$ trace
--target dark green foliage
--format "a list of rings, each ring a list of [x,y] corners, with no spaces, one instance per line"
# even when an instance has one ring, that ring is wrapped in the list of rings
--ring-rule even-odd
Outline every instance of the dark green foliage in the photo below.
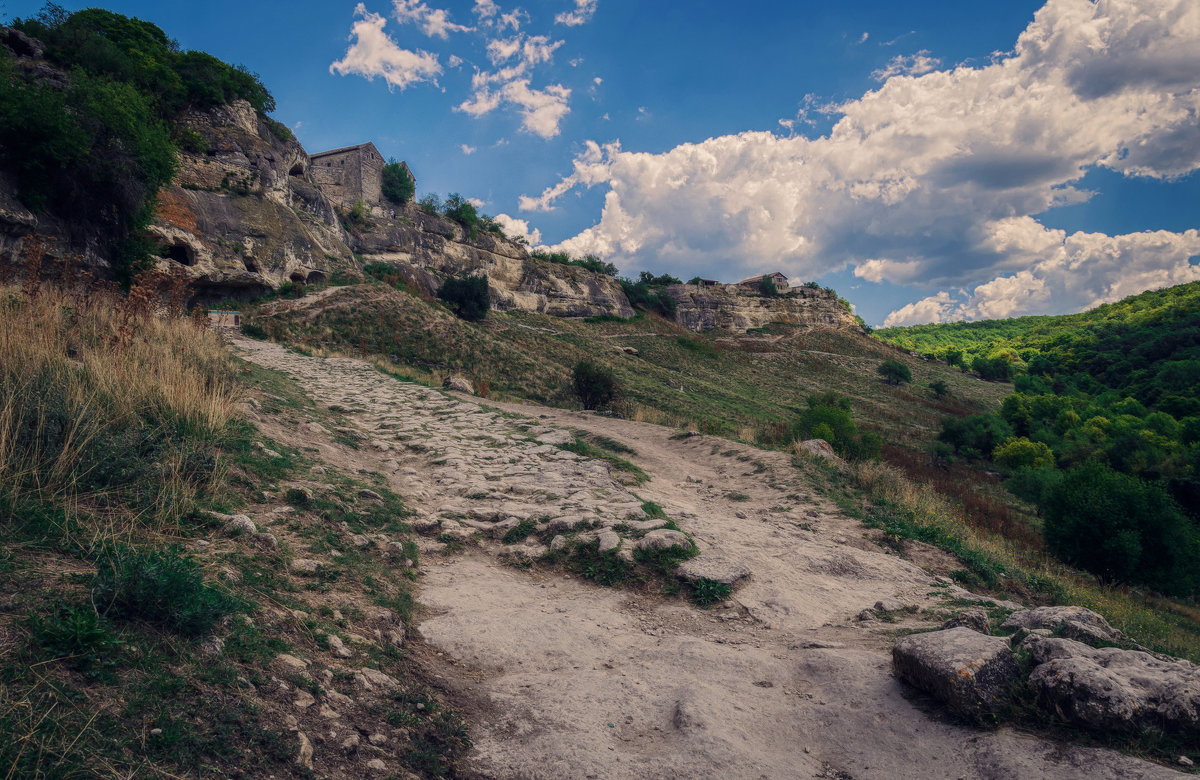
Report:
[[[580,259],[572,258],[567,252],[549,252],[541,249],[532,251],[532,258],[557,264],[577,266],[598,273],[615,277],[618,273],[618,269],[614,264],[605,262],[595,254],[589,254]]]
[[[415,196],[415,182],[404,166],[393,158],[382,168],[382,193],[385,198],[395,203],[401,204],[409,202]]]
[[[1013,435],[1013,430],[1004,419],[991,414],[982,414],[961,418],[947,418],[943,420],[943,429],[937,439],[953,447],[958,454],[973,458],[988,458],[999,444]]]
[[[431,215],[437,215],[441,214],[442,204],[440,197],[436,194],[431,193],[418,200],[416,205],[425,213]]]
[[[807,397],[808,407],[793,427],[791,437],[798,440],[823,439],[841,456],[856,460],[878,459],[882,446],[882,441],[878,435],[871,432],[860,433],[850,413],[850,400],[831,392]]]
[[[249,323],[242,323],[241,328],[242,334],[249,338],[261,340],[268,340],[268,335],[265,329],[257,324]]]
[[[950,393],[949,387],[944,380],[937,380],[928,384],[929,388],[936,398],[940,399],[947,397]]]
[[[13,20],[13,26],[46,43],[46,59],[70,75],[65,87],[16,72],[7,58],[0,59],[0,164],[15,176],[19,200],[35,211],[45,211],[93,226],[112,255],[118,278],[126,282],[149,260],[149,242],[135,238],[152,219],[155,193],[174,176],[176,147],[169,126],[181,111],[191,107],[206,108],[244,97],[260,111],[274,110],[273,100],[256,76],[201,52],[182,52],[153,24],[95,8],[70,14],[51,6],[35,20]],[[180,146],[198,152],[202,140],[181,131]]]
[[[101,614],[111,617],[143,621],[160,625],[184,635],[196,636],[208,633],[220,619],[240,609],[239,602],[227,593],[205,584],[199,564],[183,555],[178,547],[161,550],[138,550],[118,545],[100,560],[93,586],[93,601]]]
[[[1047,548],[1064,560],[1088,570],[1107,581],[1144,583],[1171,595],[1188,597],[1195,594],[1200,545],[1196,530],[1164,489],[1128,475],[1119,473],[1100,463],[1092,461],[1065,473],[1061,481],[1046,492],[1044,536]]]
[[[479,229],[482,225],[482,220],[474,204],[457,193],[451,193],[441,207],[441,215],[458,223],[466,230],[470,238],[475,238]]]
[[[760,294],[766,297],[778,297],[779,293],[772,278],[768,275],[764,275],[757,283],[756,288]]]
[[[507,532],[502,539],[502,543],[508,545],[515,544],[525,540],[529,536],[536,530],[536,522],[530,519],[520,520],[518,525]]]
[[[71,606],[59,605],[53,613],[46,617],[32,616],[28,623],[34,642],[52,657],[66,660],[77,669],[85,670],[112,658],[118,653],[119,643],[105,622],[91,606]]]
[[[470,321],[478,321],[484,319],[490,307],[489,283],[486,276],[462,276],[447,278],[437,290],[437,297],[445,302],[463,319]]]
[[[682,284],[679,279],[667,274],[655,276],[646,271],[641,271],[637,282],[624,278],[618,280],[631,306],[638,310],[655,312],[671,320],[675,316],[676,302],[663,288],[672,285]]]
[[[912,380],[911,372],[907,365],[897,360],[889,360],[883,362],[877,369],[877,373],[883,378],[885,382],[891,385],[898,385],[902,383],[910,383]]]
[[[1012,372],[1012,366],[1005,358],[1001,357],[990,358],[976,357],[972,363],[972,369],[984,379],[990,381],[1010,381]]]
[[[1063,472],[1053,467],[1044,468],[1023,468],[1018,470],[1005,481],[1005,485],[1013,494],[1026,501],[1039,506],[1044,504],[1051,490],[1056,487],[1063,477]]]
[[[616,394],[617,389],[615,376],[610,368],[589,359],[578,361],[573,370],[572,383],[573,390],[586,410],[602,408],[611,403]]]

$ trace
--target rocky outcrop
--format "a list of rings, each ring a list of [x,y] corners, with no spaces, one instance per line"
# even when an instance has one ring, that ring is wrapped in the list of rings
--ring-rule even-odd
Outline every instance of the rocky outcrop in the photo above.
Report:
[[[812,327],[845,328],[858,329],[859,325],[849,311],[838,302],[836,294],[820,288],[796,287],[777,297],[766,297],[756,290],[733,285],[723,285],[699,287],[695,285],[673,285],[665,290],[676,302],[676,322],[696,332],[714,328],[743,331],[776,322]]]
[[[1068,639],[1035,636],[1026,637],[1020,647],[1029,651],[1036,666],[1028,682],[1042,705],[1075,723],[1099,730],[1132,731],[1146,729],[1158,729],[1200,738],[1200,669],[1185,660],[1157,658],[1147,653],[1116,648],[1097,648]]]
[[[346,234],[331,203],[307,178],[308,156],[296,140],[261,116],[244,100],[190,115],[182,122],[190,133],[189,150],[180,154],[180,171],[173,185],[160,193],[158,213],[149,233],[162,245],[166,260],[186,265],[200,301],[232,297],[246,297],[274,289],[286,282],[312,282],[325,280],[338,269],[355,265]]]
[[[897,642],[893,650],[893,662],[898,675],[911,684],[933,695],[962,717],[979,722],[992,722],[1007,706],[1012,687],[1021,679],[1019,667],[1006,639],[984,635],[965,627],[957,627],[946,630],[911,635]]]
[[[491,234],[482,233],[470,238],[461,226],[449,220],[427,214],[410,204],[396,213],[396,219],[372,217],[370,227],[353,235],[352,244],[365,260],[405,267],[427,293],[433,293],[445,277],[461,274],[475,274],[488,276],[493,307],[501,311],[520,310],[564,317],[585,317],[605,314],[630,318],[634,313],[618,282],[611,277],[581,268],[535,260],[524,247]]]

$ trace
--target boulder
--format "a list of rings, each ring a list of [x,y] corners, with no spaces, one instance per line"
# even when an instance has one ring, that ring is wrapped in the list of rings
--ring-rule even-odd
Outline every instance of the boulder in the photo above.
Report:
[[[259,531],[250,517],[242,514],[230,516],[225,525],[225,531],[231,535],[239,535],[244,534],[253,535]]]
[[[678,547],[689,547],[691,543],[687,536],[680,532],[668,529],[660,529],[649,532],[637,542],[637,549],[642,550],[653,551],[666,550]]]
[[[599,545],[598,550],[600,553],[604,553],[616,550],[621,545],[621,538],[616,532],[606,529],[599,532],[598,537],[598,541]]]
[[[1165,660],[1140,651],[1094,647],[1069,639],[1035,637],[1025,639],[1021,647],[1029,650],[1037,665],[1028,680],[1041,704],[1077,724],[1100,730],[1136,731],[1142,729],[1161,729],[1195,738],[1200,737],[1200,668],[1182,659]]]
[[[958,627],[965,627],[984,634],[991,634],[990,621],[986,612],[981,608],[976,607],[968,609],[946,621],[943,626],[943,630]]]
[[[443,383],[444,389],[473,395],[475,391],[472,383],[467,379],[459,375],[451,375],[446,377]]]
[[[750,576],[750,570],[744,565],[721,556],[706,552],[699,556],[684,562],[676,568],[675,573],[679,578],[694,584],[702,580],[710,580],[725,585],[732,586]]]
[[[836,455],[831,446],[824,439],[813,439],[800,442],[797,446],[810,454],[838,463],[843,463],[842,459]]]
[[[1115,629],[1100,615],[1088,609],[1077,606],[1049,606],[1014,612],[1001,626],[1005,629],[1049,629],[1067,638],[1093,644],[1100,642],[1118,642],[1126,638],[1121,632]]]
[[[946,704],[950,710],[963,717],[981,723],[992,723],[1009,702],[1010,691],[1020,678],[1020,669],[1006,639],[984,635],[964,626],[946,630],[911,635],[898,641],[893,649],[893,663],[898,676]]]

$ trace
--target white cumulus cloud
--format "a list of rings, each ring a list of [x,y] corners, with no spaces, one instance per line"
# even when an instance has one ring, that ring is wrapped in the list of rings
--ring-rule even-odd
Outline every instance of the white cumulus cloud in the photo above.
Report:
[[[555,22],[567,26],[578,26],[586,23],[591,20],[596,10],[598,0],[574,0],[574,9],[560,13],[555,18]]]
[[[466,32],[472,28],[451,22],[448,10],[432,8],[419,0],[392,0],[395,19],[402,24],[407,23],[413,23],[420,27],[427,36],[440,38],[446,40],[451,32]]]
[[[560,245],[576,253],[594,252],[620,265],[735,279],[777,269],[804,280],[851,266],[863,280],[972,291],[964,296],[929,298],[894,312],[892,322],[993,316],[1079,308],[1151,286],[1197,278],[1195,231],[1106,235],[1099,233],[1060,234],[1041,225],[1034,215],[1093,196],[1077,186],[1086,172],[1100,166],[1127,175],[1168,180],[1200,169],[1200,3],[1188,0],[1048,0],[1009,51],[984,64],[943,70],[911,58],[873,91],[836,106],[837,122],[824,137],[749,131],[681,145],[659,154],[626,151],[617,143],[588,143],[567,175],[539,195],[521,198],[522,210],[547,210],[576,186],[606,188],[600,221]],[[802,106],[790,129],[801,127],[808,106]]]
[[[501,227],[507,236],[512,239],[525,238],[531,247],[539,245],[541,241],[541,232],[537,229],[531,228],[526,220],[517,219],[501,212],[493,218]]]
[[[912,55],[898,55],[892,58],[886,66],[873,72],[872,77],[880,82],[897,75],[918,76],[936,70],[941,64],[941,60],[931,56],[929,50],[922,50]]]
[[[411,84],[422,81],[434,81],[442,71],[436,54],[423,51],[413,51],[401,48],[383,31],[387,20],[380,15],[368,12],[363,3],[356,5],[355,14],[359,18],[352,27],[350,38],[352,42],[342,59],[331,64],[330,73],[359,75],[371,80],[378,76],[383,78],[389,86],[404,89]]]

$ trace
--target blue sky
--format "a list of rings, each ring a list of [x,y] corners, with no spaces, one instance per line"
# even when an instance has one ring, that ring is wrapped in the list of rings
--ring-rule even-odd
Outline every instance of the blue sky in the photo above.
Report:
[[[258,72],[277,100],[276,118],[290,125],[310,152],[372,140],[385,155],[407,160],[418,178],[418,193],[462,193],[514,231],[577,254],[596,252],[631,274],[641,269],[732,280],[774,270],[835,287],[873,325],[1070,312],[1152,288],[1200,278],[1200,5],[1191,0],[944,2],[634,2],[630,0],[349,0],[301,0],[286,4],[217,2],[111,2],[109,9],[153,21],[186,48],[202,49]],[[8,17],[33,15],[42,4],[7,2],[1,8]]]

